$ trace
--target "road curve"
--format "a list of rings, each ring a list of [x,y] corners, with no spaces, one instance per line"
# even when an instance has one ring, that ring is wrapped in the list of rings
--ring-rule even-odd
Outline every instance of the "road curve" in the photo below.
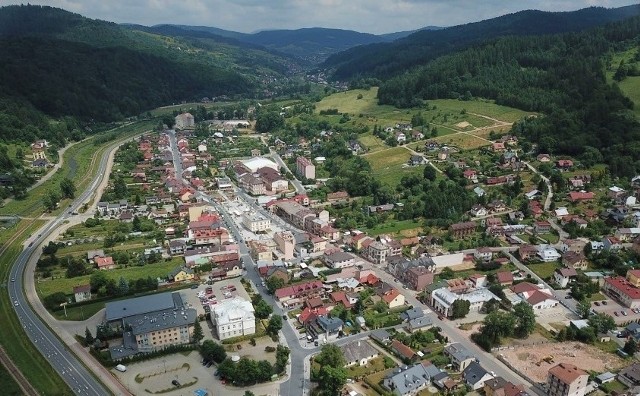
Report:
[[[10,298],[20,322],[27,336],[39,352],[47,359],[54,369],[68,385],[76,395],[85,395],[128,394],[115,379],[107,377],[102,373],[95,373],[108,383],[110,388],[106,388],[71,350],[45,323],[28,301],[25,291],[25,271],[30,258],[34,255],[39,254],[39,250],[47,238],[70,217],[70,213],[76,211],[85,203],[89,202],[98,187],[108,175],[109,158],[115,153],[115,149],[127,140],[120,140],[108,146],[102,156],[97,172],[88,188],[72,202],[67,212],[63,212],[37,231],[37,236],[28,240],[28,244],[18,257],[11,269],[7,287]],[[94,366],[96,362],[90,356],[85,355],[91,359]],[[76,344],[74,349],[78,349]]]

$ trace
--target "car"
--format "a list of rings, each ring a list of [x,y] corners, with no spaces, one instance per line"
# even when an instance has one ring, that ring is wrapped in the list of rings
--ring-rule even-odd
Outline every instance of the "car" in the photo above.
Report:
[[[596,301],[593,303],[597,306],[600,306],[601,305],[600,302]]]
[[[319,344],[318,341],[315,341],[314,344],[316,346],[320,345]]]
[[[624,311],[621,311],[623,315],[623,316],[627,316],[629,314],[627,312],[623,310]]]
[[[11,282],[15,282],[15,278],[11,278]]]
[[[15,299],[14,304],[15,306],[19,306],[19,302],[16,300]]]
[[[287,320],[288,318],[286,314],[283,314],[282,317],[283,320]]]
[[[205,367],[208,368],[212,366],[213,362],[209,361],[206,365]]]
[[[180,382],[179,384],[178,380],[175,379],[171,381],[171,384],[177,387],[178,386],[180,386]]]
[[[570,299],[573,297],[571,295],[567,295],[566,294],[565,299]]]
[[[607,305],[607,301],[602,301],[602,303],[601,301],[602,305]]]
[[[618,311],[615,311],[614,314],[615,316],[619,316],[619,315]]]

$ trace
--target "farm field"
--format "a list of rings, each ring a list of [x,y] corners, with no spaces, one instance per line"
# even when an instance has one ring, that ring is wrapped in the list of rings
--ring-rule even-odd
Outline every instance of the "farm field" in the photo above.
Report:
[[[463,149],[475,149],[484,146],[490,145],[492,143],[487,140],[473,135],[469,133],[456,133],[435,138],[436,141]]]
[[[408,166],[407,163],[411,155],[409,151],[402,147],[396,147],[379,151],[363,156],[371,165],[374,177],[384,184],[394,187],[398,184],[403,176],[413,174],[422,175],[424,166]]]

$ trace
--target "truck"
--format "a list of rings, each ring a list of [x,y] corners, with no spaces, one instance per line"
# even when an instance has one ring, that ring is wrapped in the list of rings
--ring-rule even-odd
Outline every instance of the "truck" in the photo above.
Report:
[[[117,370],[121,372],[126,372],[126,366],[122,365],[123,364],[119,364],[114,368]]]

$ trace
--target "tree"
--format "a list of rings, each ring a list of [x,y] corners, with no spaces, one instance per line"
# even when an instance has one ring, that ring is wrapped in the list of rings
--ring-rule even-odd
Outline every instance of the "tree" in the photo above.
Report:
[[[320,389],[322,389],[326,395],[335,396],[340,395],[340,391],[346,383],[347,377],[346,369],[342,366],[336,367],[326,366],[322,366],[319,376],[320,379],[319,384]]]
[[[94,342],[94,338],[92,335],[91,331],[90,331],[87,326],[85,329],[85,341],[86,345],[90,345]]]
[[[281,329],[283,325],[282,321],[282,317],[278,315],[272,315],[270,319],[269,320],[266,330],[267,334],[274,336],[278,334],[279,330]]]
[[[48,212],[55,210],[58,204],[59,198],[58,194],[54,191],[53,190],[49,190],[44,196],[42,201],[45,208]]]
[[[444,267],[446,268],[443,268],[440,274],[439,273],[441,279],[451,279],[455,277],[455,274],[453,270],[449,267]]]
[[[200,324],[198,319],[196,319],[194,323],[194,327],[193,331],[192,338],[193,343],[197,344],[201,343],[200,342],[204,337],[203,330]]]
[[[255,305],[255,314],[256,318],[261,319],[265,319],[269,317],[269,316],[273,311],[272,307],[265,301],[263,299],[259,299],[261,300],[256,304]]]
[[[595,329],[596,333],[606,333],[611,330],[613,330],[616,326],[614,319],[610,316],[606,314],[602,313],[597,313],[590,316],[588,320],[589,325]]]
[[[638,345],[636,341],[632,338],[630,338],[625,344],[622,350],[630,356],[634,356],[635,354],[638,350]]]
[[[514,306],[513,316],[515,316],[516,324],[514,331],[515,335],[521,338],[525,338],[533,332],[535,328],[536,322],[535,317],[535,313],[531,305],[523,301]]]
[[[589,301],[583,300],[584,301],[579,301],[576,306],[576,310],[578,314],[579,314],[581,318],[586,319],[589,317],[591,309],[591,305]]]
[[[97,271],[92,274],[90,278],[90,284],[92,292],[97,292],[102,286],[106,285],[108,279],[104,272],[102,271]]]
[[[268,290],[270,294],[273,294],[277,289],[282,288],[285,284],[284,280],[280,278],[273,276],[269,278],[268,278],[266,282],[266,285]]]
[[[290,351],[288,347],[279,344],[276,349],[276,361],[274,365],[274,370],[277,374],[284,372],[289,358]]]
[[[134,216],[132,223],[132,230],[136,232],[142,231],[141,230],[141,221],[138,216]]]
[[[260,382],[264,382],[270,380],[270,379],[273,374],[273,367],[269,361],[265,360],[262,360],[257,362],[258,380]]]
[[[224,347],[211,340],[205,340],[200,347],[200,352],[202,356],[206,359],[211,360],[217,363],[221,363],[226,359],[227,355]]]
[[[462,299],[458,299],[453,302],[452,307],[452,313],[451,315],[452,319],[456,319],[463,318],[469,313],[470,309],[470,301]]]
[[[63,197],[68,198],[73,198],[75,194],[76,188],[72,180],[68,178],[64,178],[60,183],[60,189],[63,196]]]
[[[342,367],[346,364],[343,352],[337,345],[333,344],[326,344],[322,346],[320,353],[313,358],[315,362],[323,366]]]
[[[247,390],[247,392],[246,390],[243,396],[254,396],[256,395],[252,392]]]
[[[431,181],[435,180],[437,176],[437,172],[435,168],[429,164],[427,164],[424,169],[423,174],[424,179]]]
[[[123,277],[121,276],[119,280],[118,287],[118,294],[121,295],[125,295],[129,293],[129,284],[127,280]]]

